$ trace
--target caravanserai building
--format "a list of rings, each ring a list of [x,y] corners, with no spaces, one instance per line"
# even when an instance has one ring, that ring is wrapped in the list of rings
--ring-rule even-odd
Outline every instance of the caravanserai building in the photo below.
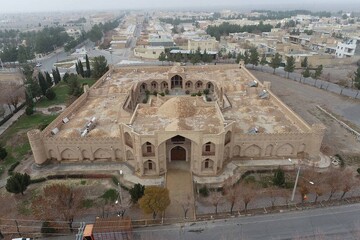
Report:
[[[208,65],[206,66],[137,67],[121,67],[112,69],[93,85],[46,128],[41,132],[37,130],[28,131],[28,135],[36,164],[41,165],[50,160],[56,160],[60,162],[80,162],[88,164],[101,161],[118,162],[130,166],[134,174],[141,177],[150,177],[162,176],[175,162],[183,162],[195,176],[215,176],[221,173],[225,166],[233,161],[281,160],[285,161],[289,158],[299,158],[317,161],[325,129],[322,125],[314,125],[310,126],[274,95],[270,89],[270,82],[260,83],[246,68],[239,65]]]

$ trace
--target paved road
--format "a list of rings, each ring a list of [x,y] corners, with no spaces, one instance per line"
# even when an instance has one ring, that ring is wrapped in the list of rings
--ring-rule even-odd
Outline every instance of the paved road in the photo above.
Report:
[[[311,237],[308,239],[334,239],[353,240],[360,239],[360,203],[353,205],[349,205],[329,208],[325,208],[299,212],[299,211],[276,214],[247,217],[240,217],[224,220],[216,220],[212,221],[183,224],[179,224],[167,226],[134,229],[134,239],[159,239],[157,240],[168,239],[177,240],[184,239],[188,240],[195,239],[219,240],[224,239],[239,239],[243,240],[248,239],[278,239],[304,239],[304,237]]]

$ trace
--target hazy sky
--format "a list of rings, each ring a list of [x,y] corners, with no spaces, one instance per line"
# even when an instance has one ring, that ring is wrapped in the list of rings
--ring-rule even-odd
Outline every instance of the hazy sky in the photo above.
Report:
[[[27,12],[60,11],[97,10],[114,9],[136,9],[149,8],[154,9],[177,8],[185,8],[189,9],[194,8],[198,9],[202,8],[206,9],[213,8],[218,8],[222,7],[242,9],[277,9],[281,10],[286,9],[294,9],[327,10],[331,10],[336,11],[341,9],[344,10],[355,10],[360,11],[360,0],[300,0],[302,1],[294,0],[176,0],[178,1],[172,0],[0,0],[0,13],[13,12]]]

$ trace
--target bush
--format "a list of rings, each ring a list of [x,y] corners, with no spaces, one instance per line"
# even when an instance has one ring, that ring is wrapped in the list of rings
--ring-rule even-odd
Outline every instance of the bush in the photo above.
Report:
[[[149,95],[150,93],[149,89],[148,91],[147,89],[145,92],[146,95]]]
[[[279,167],[275,172],[274,174],[273,181],[274,185],[281,187],[284,187],[285,183],[285,174],[283,170]]]
[[[207,96],[206,99],[207,102],[211,102],[213,100],[211,98]]]
[[[206,96],[207,95],[209,94],[209,89],[204,89],[203,92]]]
[[[132,203],[137,203],[140,198],[144,195],[145,188],[146,187],[138,183],[134,185],[134,187],[129,190],[130,196],[131,194],[131,199]]]
[[[155,95],[156,97],[158,93],[155,89],[153,92],[154,97]]]
[[[197,93],[192,93],[191,96],[193,97],[197,96]]]
[[[201,91],[198,91],[197,96],[202,96],[202,95]]]
[[[84,199],[81,203],[82,208],[88,209],[94,206],[94,200],[90,199]]]
[[[56,98],[56,94],[52,88],[48,88],[50,89],[47,89],[45,95],[48,100],[52,100]]]
[[[341,168],[345,167],[345,163],[344,160],[341,155],[337,154],[333,155],[338,158],[340,162],[340,167],[343,167]]]
[[[4,160],[8,154],[5,148],[1,146],[0,147],[0,160]]]
[[[163,92],[160,93],[161,96],[165,96],[165,93]]]
[[[360,168],[357,168],[357,171],[359,175],[360,173]]]
[[[185,93],[185,94],[189,95],[190,94],[190,90],[186,90]]]
[[[21,163],[18,161],[16,161],[16,162],[12,164],[8,170],[8,175],[11,175],[9,176],[13,175],[13,173],[14,169]]]
[[[32,184],[44,182],[47,180],[45,177],[40,177],[42,178],[32,179],[30,180],[30,184]]]
[[[106,203],[113,203],[117,200],[118,196],[118,191],[115,189],[109,189],[100,197],[104,199]]]
[[[71,75],[67,72],[66,72],[63,77],[63,81],[66,83],[67,83],[70,76]]]
[[[167,89],[165,89],[165,94],[168,95],[169,94],[169,90]]]
[[[118,187],[119,182],[120,183],[117,177],[116,176],[112,176],[112,180],[116,187],[117,185]]]
[[[43,124],[39,124],[38,127],[38,129],[42,131],[43,130],[50,124],[41,123]]]
[[[33,107],[28,107],[30,106],[26,107],[25,112],[27,116],[28,114],[28,116],[33,114],[34,112]]]
[[[41,232],[42,233],[47,234],[56,233],[56,229],[51,226],[50,222],[49,222],[46,221],[42,223]]]
[[[208,190],[207,186],[203,186],[203,187],[199,189],[199,194],[203,197],[208,197],[209,195],[209,188]]]

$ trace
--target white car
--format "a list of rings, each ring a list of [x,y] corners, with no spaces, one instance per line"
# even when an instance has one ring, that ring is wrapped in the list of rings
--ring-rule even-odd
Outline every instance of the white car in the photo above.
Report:
[[[41,67],[42,65],[42,64],[38,62],[36,65],[36,67]]]

